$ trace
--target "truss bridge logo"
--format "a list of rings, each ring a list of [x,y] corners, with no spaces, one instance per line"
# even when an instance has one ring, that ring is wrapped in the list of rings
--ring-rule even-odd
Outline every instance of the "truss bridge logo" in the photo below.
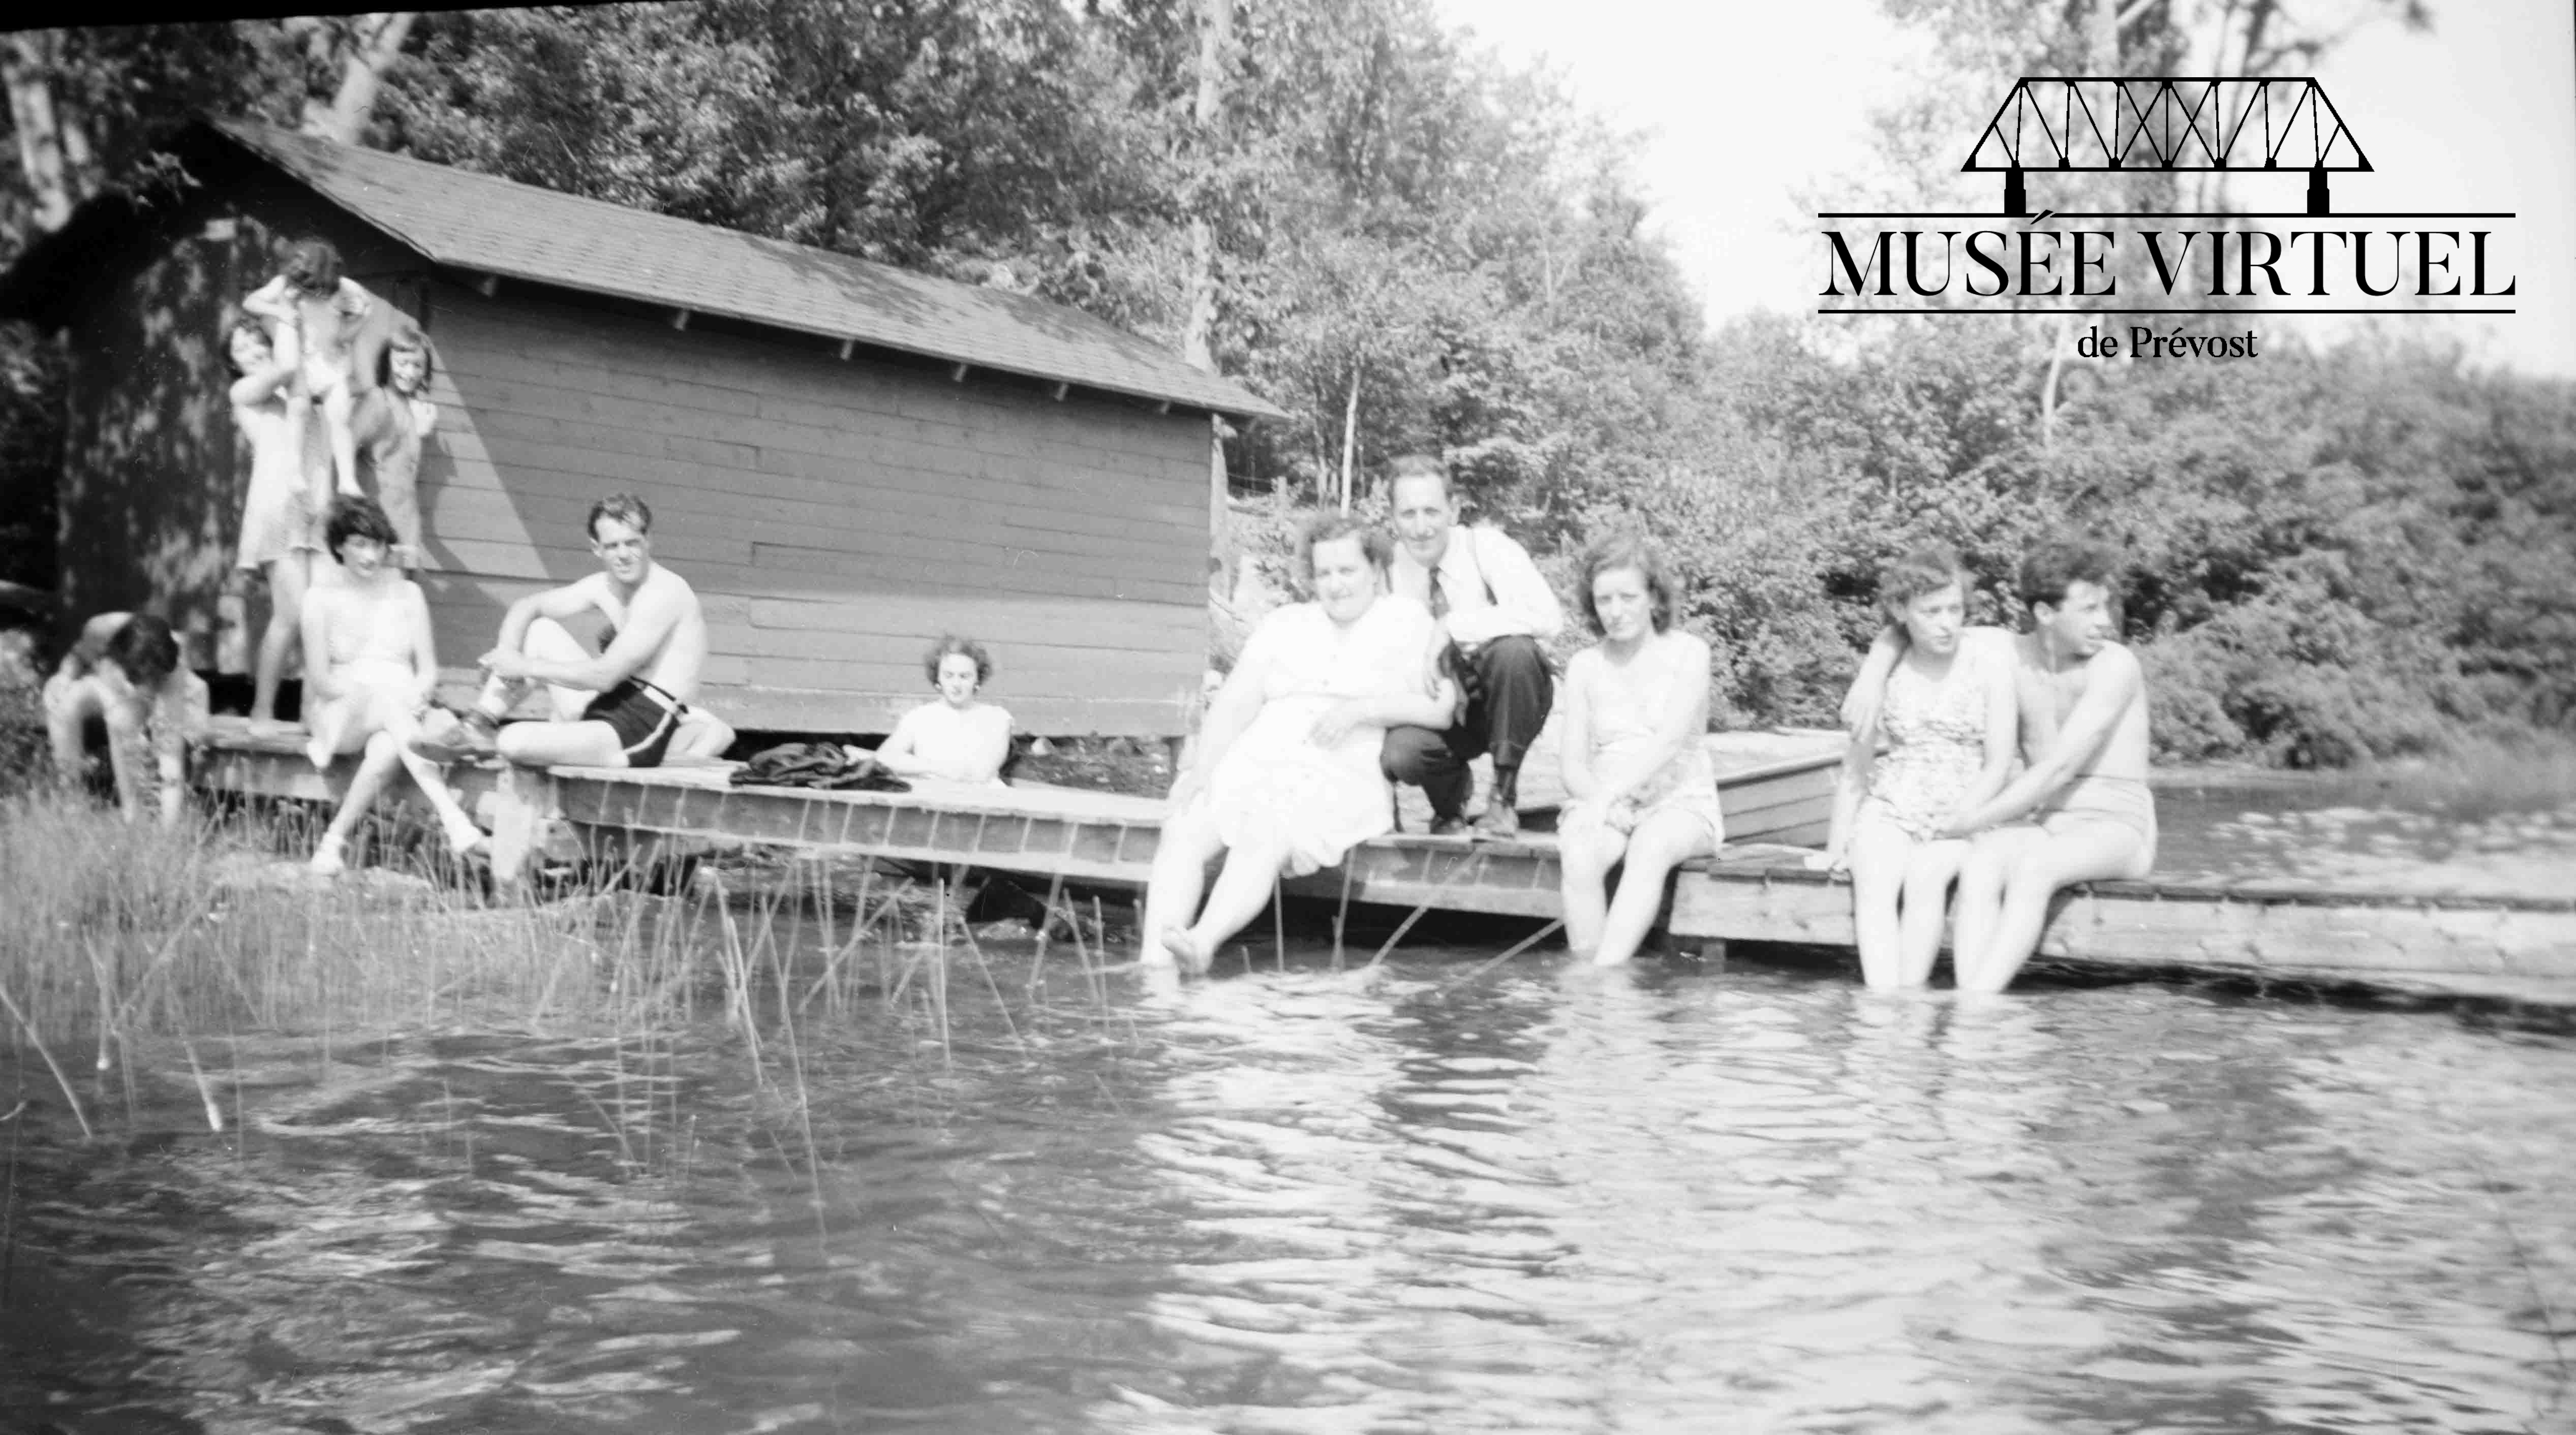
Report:
[[[2376,172],[2354,130],[2315,78],[2023,77],[2013,85],[1971,145],[1961,173],[2000,176],[1998,209],[1985,212],[1819,214],[1825,275],[1818,313],[2069,312],[2091,314],[2200,314],[2213,312],[2510,314],[2517,283],[2507,264],[2511,212],[2335,211],[2337,177]]]

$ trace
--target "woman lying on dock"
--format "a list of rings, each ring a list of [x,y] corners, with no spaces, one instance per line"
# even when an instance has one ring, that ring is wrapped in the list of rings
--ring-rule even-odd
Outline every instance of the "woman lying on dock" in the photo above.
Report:
[[[1603,640],[1570,661],[1561,691],[1563,780],[1570,798],[1559,823],[1561,892],[1569,949],[1606,966],[1631,959],[1660,910],[1665,880],[1678,862],[1715,853],[1724,833],[1713,765],[1705,745],[1711,665],[1708,643],[1673,626],[1676,589],[1659,555],[1639,538],[1613,537],[1596,543],[1583,555],[1579,594],[1585,618]],[[1607,895],[1608,869],[1625,863],[1615,897]]]
[[[379,504],[361,496],[335,501],[325,532],[329,550],[345,571],[345,582],[315,587],[308,595],[302,617],[308,726],[314,735],[306,753],[317,769],[327,769],[338,755],[363,749],[364,758],[311,861],[313,871],[336,874],[345,867],[345,845],[396,765],[405,766],[437,812],[449,842],[461,855],[482,841],[482,834],[448,790],[439,765],[410,751],[410,742],[423,732],[438,674],[427,605],[419,587],[386,563],[396,533]]]
[[[1384,730],[1398,723],[1445,730],[1457,706],[1456,684],[1438,674],[1438,628],[1422,604],[1387,592],[1388,536],[1345,514],[1325,514],[1308,523],[1300,545],[1316,598],[1271,612],[1256,629],[1208,711],[1194,758],[1175,781],[1146,893],[1144,961],[1205,969],[1219,946],[1258,913],[1282,872],[1301,875],[1339,861],[1351,846],[1392,830],[1393,794],[1379,762]],[[1199,908],[1207,863],[1222,853],[1225,861],[1203,911]]]
[[[885,768],[904,777],[942,779],[961,783],[999,785],[1001,769],[1010,755],[1012,720],[1007,709],[975,699],[992,674],[991,657],[979,642],[944,634],[927,653],[924,664],[939,698],[907,712],[872,756]]]
[[[1998,793],[2012,765],[2017,726],[2011,650],[2005,634],[1980,629],[1974,641],[1965,625],[1968,579],[1957,553],[1946,544],[1927,543],[1894,558],[1879,573],[1879,599],[1900,647],[1881,691],[1856,703],[1865,715],[1851,736],[1823,864],[1852,872],[1855,938],[1865,980],[1875,990],[1924,986],[1939,952],[1949,894],[1969,849],[1966,840],[1944,836],[1943,825]],[[1876,670],[1858,681],[1879,682]],[[1883,733],[1888,751],[1876,752]]]

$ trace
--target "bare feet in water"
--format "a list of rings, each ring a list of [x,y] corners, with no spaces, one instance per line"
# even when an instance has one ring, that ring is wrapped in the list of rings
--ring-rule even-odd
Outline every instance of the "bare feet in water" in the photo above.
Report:
[[[1212,955],[1191,931],[1177,926],[1164,928],[1160,943],[1181,968],[1191,971],[1205,971],[1211,963]]]

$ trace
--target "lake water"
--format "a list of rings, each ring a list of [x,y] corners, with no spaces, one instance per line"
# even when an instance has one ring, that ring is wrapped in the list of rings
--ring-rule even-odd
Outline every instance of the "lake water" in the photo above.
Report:
[[[1174,989],[1084,974],[1060,946],[1031,993],[1026,948],[991,948],[1008,1019],[970,960],[951,976],[945,1047],[919,988],[843,1022],[772,1030],[757,1078],[738,1035],[707,1027],[669,1041],[472,1036],[356,1047],[271,1038],[197,1044],[218,1097],[249,1129],[210,1135],[185,1077],[99,1093],[121,1137],[81,1148],[46,1104],[8,1124],[9,1246],[0,1404],[76,1431],[1701,1431],[2564,1430],[2576,1416],[2576,1040],[2428,1011],[2296,1003],[2158,985],[2040,986],[1992,1007],[1870,997],[1825,964],[1594,973],[1537,953],[1477,977],[1474,952],[1410,951],[1375,973],[1337,972],[1313,949]]]
[[[715,1022],[656,1036],[202,1037],[195,1045],[227,1127],[211,1134],[182,1052],[98,1081],[90,1100],[115,1135],[83,1146],[31,1057],[0,1088],[8,1192],[0,1206],[0,1427],[103,1431],[1959,1431],[2576,1431],[2576,1040],[2564,1024],[2156,983],[2036,983],[1998,1004],[1870,997],[1842,958],[1590,972],[1549,949],[1480,971],[1495,949],[1406,948],[1377,972],[1336,971],[1318,947],[1228,955],[1214,980],[1172,985],[988,940],[989,970],[960,955],[935,1011],[923,982],[838,1020],[764,1021],[764,1060]],[[2576,822],[2547,811],[2425,823],[2344,785],[2264,783],[2164,791],[2168,870],[2564,892]]]

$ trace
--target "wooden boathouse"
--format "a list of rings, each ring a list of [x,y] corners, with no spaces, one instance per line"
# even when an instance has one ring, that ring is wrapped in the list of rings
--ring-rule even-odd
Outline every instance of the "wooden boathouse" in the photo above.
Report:
[[[1066,306],[248,123],[207,120],[172,141],[194,185],[146,200],[98,199],[0,276],[0,313],[67,333],[70,396],[61,501],[62,625],[104,608],[150,607],[191,637],[191,663],[211,667],[218,598],[231,572],[250,457],[232,433],[221,332],[232,305],[270,276],[277,241],[319,235],[339,247],[350,275],[421,322],[435,352],[438,419],[420,471],[429,595],[441,661],[462,679],[514,598],[595,570],[582,517],[599,494],[632,489],[654,507],[656,554],[695,585],[706,606],[711,648],[703,702],[742,729],[878,732],[927,695],[918,655],[943,630],[983,637],[997,652],[993,695],[1028,733],[1178,735],[1205,665],[1212,417],[1275,417],[1272,406],[1116,327]]]

